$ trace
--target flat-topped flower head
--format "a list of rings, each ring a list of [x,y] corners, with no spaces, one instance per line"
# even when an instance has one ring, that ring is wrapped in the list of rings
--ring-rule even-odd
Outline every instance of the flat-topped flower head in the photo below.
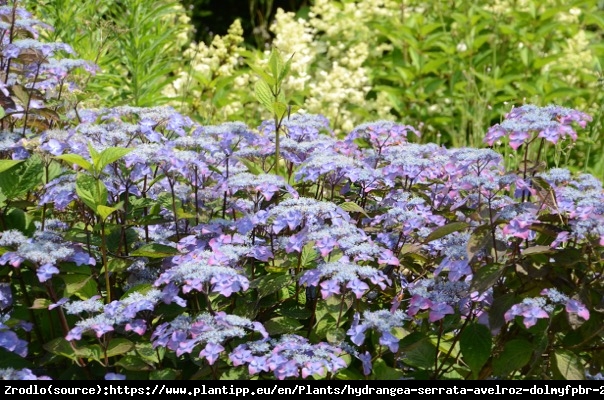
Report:
[[[354,315],[353,323],[347,333],[354,344],[358,346],[362,346],[366,338],[366,331],[373,330],[380,334],[379,344],[388,347],[391,352],[396,353],[399,347],[399,339],[392,334],[393,328],[402,328],[405,322],[411,320],[402,310],[395,310],[393,313],[388,310],[380,310],[376,311],[364,311],[361,319],[359,312]]]
[[[408,142],[407,136],[410,132],[414,134],[418,137],[421,135],[417,129],[411,126],[385,120],[364,123],[357,126],[345,137],[345,142],[351,143],[359,139],[367,141],[377,151],[390,146],[397,146]]]
[[[199,354],[199,358],[206,358],[211,365],[217,360],[217,356],[226,349],[221,345],[230,338],[241,338],[255,332],[267,339],[268,335],[262,324],[237,315],[233,315],[220,311],[214,315],[203,313],[195,317],[184,314],[177,316],[173,321],[159,324],[150,337],[154,347],[164,347],[175,352],[177,356],[188,353],[192,353],[195,349],[204,346]]]
[[[288,378],[301,378],[305,379],[312,376],[318,376],[324,379],[328,374],[333,375],[341,369],[347,367],[346,363],[340,356],[344,351],[335,345],[322,342],[314,344],[304,337],[293,334],[286,334],[277,339],[268,338],[252,342],[247,342],[238,346],[228,355],[234,366],[247,365],[249,374],[254,375],[271,372],[279,381]]]
[[[361,266],[355,263],[349,261],[345,256],[336,261],[321,263],[314,269],[306,271],[299,280],[300,284],[305,284],[312,287],[320,286],[323,299],[340,294],[342,290],[350,290],[359,299],[369,291],[370,287],[367,282],[384,289],[392,283],[389,278],[381,271],[375,268],[368,266]]]
[[[156,287],[167,285],[164,290],[171,290],[172,285],[181,285],[183,293],[187,293],[193,290],[206,293],[210,290],[228,297],[234,292],[245,291],[249,286],[249,281],[240,271],[229,265],[250,252],[248,247],[242,246],[231,247],[224,245],[214,248],[212,252],[208,250],[196,251],[192,257],[183,258],[162,273],[154,283]],[[227,252],[238,247],[240,251],[236,253]]]
[[[551,105],[544,107],[540,107],[530,104],[514,108],[506,115],[504,121],[489,128],[485,137],[484,142],[491,146],[497,141],[508,135],[510,146],[515,150],[523,144],[532,139],[535,135],[548,141],[555,144],[560,140],[570,137],[573,141],[577,141],[577,134],[572,124],[576,124],[584,129],[588,122],[592,121],[592,117],[585,113],[576,110],[555,105]]]

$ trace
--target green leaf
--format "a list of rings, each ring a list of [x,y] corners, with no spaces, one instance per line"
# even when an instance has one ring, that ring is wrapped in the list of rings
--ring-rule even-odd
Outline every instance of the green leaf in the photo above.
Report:
[[[460,336],[460,348],[464,361],[470,368],[475,379],[477,378],[479,372],[491,355],[492,340],[492,336],[489,330],[485,325],[476,323],[470,323],[462,332]]]
[[[0,347],[0,369],[9,369],[7,368],[15,369],[22,369],[26,368],[33,369],[34,367],[32,363],[26,358],[19,355],[14,352],[8,350],[3,347]]]
[[[313,262],[317,259],[319,255],[317,251],[315,250],[314,246],[314,242],[307,242],[302,249],[300,261],[300,265],[302,268],[306,268],[310,267]]]
[[[63,297],[69,297],[73,295],[76,295],[84,300],[88,299],[98,294],[98,288],[93,276],[80,274],[70,274],[68,275],[62,274],[59,275],[64,282],[65,286]]]
[[[398,380],[402,379],[405,375],[403,371],[391,367],[381,358],[377,358],[373,363],[372,369],[372,374],[376,379],[383,380]]]
[[[122,338],[113,338],[109,343],[107,347],[106,353],[107,357],[111,357],[116,356],[127,353],[134,348],[134,343],[129,340]]]
[[[260,78],[263,81],[269,85],[269,87],[275,85],[276,83],[276,79],[271,76],[264,71],[257,67],[252,65],[250,65],[250,69],[252,69]]]
[[[21,102],[24,106],[24,107],[28,104],[29,104],[30,95],[27,88],[26,88],[22,85],[19,84],[15,84],[11,86],[11,89],[14,94]]]
[[[292,283],[292,277],[287,274],[268,274],[254,281],[254,286],[258,291],[258,298],[260,299],[278,291]]]
[[[273,106],[274,97],[270,88],[268,84],[262,80],[260,80],[255,83],[254,89],[256,98],[271,114],[274,113]]]
[[[465,222],[458,221],[454,222],[439,227],[434,230],[428,235],[424,241],[424,243],[428,243],[434,240],[439,239],[449,234],[456,232],[461,231],[467,228],[469,224]]]
[[[157,243],[150,243],[145,245],[144,245],[132,252],[130,256],[138,257],[159,258],[163,258],[180,254],[176,248],[170,246]]]
[[[92,163],[94,169],[94,165],[97,165],[99,162],[100,157],[100,153],[94,148],[90,142],[88,144],[88,148]]]
[[[435,347],[428,338],[424,338],[407,347],[403,353],[402,361],[409,365],[417,368],[426,369],[433,368],[437,352]]]
[[[523,339],[513,339],[506,343],[503,350],[493,361],[493,374],[497,377],[505,378],[512,371],[522,368],[530,361],[534,349],[531,343]]]
[[[132,148],[108,147],[102,151],[99,157],[98,162],[93,165],[97,173],[99,173],[108,165],[118,160],[135,149]]]
[[[278,78],[280,75],[283,68],[283,61],[282,57],[280,53],[277,49],[273,48],[270,53],[268,63],[271,73],[273,77]]]
[[[295,54],[292,54],[284,65],[279,74],[277,78],[277,83],[280,84],[290,71],[292,62],[294,55]]]
[[[221,376],[220,375],[220,380],[227,380],[231,381],[236,380],[245,380],[249,379],[249,374],[247,368],[241,367],[231,367],[231,368],[223,372]]]
[[[156,364],[160,362],[163,358],[165,354],[166,348],[164,347],[160,347],[154,348],[151,342],[140,342],[135,345],[137,354],[141,356],[147,362],[152,364]]]
[[[505,269],[505,265],[497,263],[493,263],[481,267],[476,271],[474,273],[471,285],[471,290],[479,293],[483,293],[494,285],[498,280],[502,274]]]
[[[272,108],[273,112],[278,120],[280,120],[284,118],[288,111],[288,108],[286,104],[282,102],[278,101],[272,103]]]
[[[163,368],[160,370],[151,371],[149,375],[149,380],[176,380],[178,377],[178,373],[176,370],[169,368]]]
[[[92,163],[91,163],[87,160],[81,156],[77,154],[63,154],[65,155],[61,155],[54,157],[57,159],[65,161],[71,164],[75,164],[79,166],[85,170],[89,172],[92,172]]]
[[[43,345],[43,348],[50,353],[66,357],[74,361],[78,361],[78,359],[83,357],[86,358],[90,357],[92,355],[88,348],[78,348],[74,346],[69,342],[62,337],[59,337],[48,342]]]
[[[41,160],[39,156],[33,155],[23,162],[19,164],[16,168],[10,168],[1,173],[0,174],[0,188],[9,200],[15,200],[19,197],[37,188],[43,183],[43,178],[44,168]]]
[[[5,107],[0,106],[0,119],[4,118],[6,116],[6,112],[4,108]]]
[[[369,217],[369,216],[366,212],[361,206],[354,202],[343,202],[345,203],[339,204],[339,207],[345,211],[350,212],[357,212],[361,213],[366,216]]]
[[[128,371],[149,371],[153,370],[153,367],[139,356],[131,355],[127,355],[120,358],[115,364],[115,365],[123,368]]]
[[[107,188],[103,182],[87,174],[81,173],[76,179],[76,192],[79,198],[89,207],[96,212],[99,205],[106,205],[108,196]]]
[[[264,326],[269,335],[276,335],[292,333],[304,327],[299,321],[293,318],[285,317],[281,316],[279,317],[273,318],[263,323]]]
[[[97,214],[100,216],[103,221],[107,219],[107,217],[113,213],[113,212],[118,211],[118,208],[101,205],[98,205],[96,209]]]
[[[23,162],[23,160],[0,160],[0,173],[1,173]]]
[[[18,208],[12,208],[6,213],[5,218],[5,229],[14,229],[18,230],[27,235],[32,234],[36,229],[34,222],[35,218],[28,212],[24,212],[24,211]]]
[[[97,206],[94,192],[96,191],[95,182],[94,178],[89,175],[85,174],[79,174],[76,180],[76,193],[81,201],[91,209],[95,211]]]
[[[581,358],[569,351],[563,349],[559,349],[554,352],[553,365],[554,371],[558,373],[563,379],[570,380],[585,380],[585,367],[582,365]]]

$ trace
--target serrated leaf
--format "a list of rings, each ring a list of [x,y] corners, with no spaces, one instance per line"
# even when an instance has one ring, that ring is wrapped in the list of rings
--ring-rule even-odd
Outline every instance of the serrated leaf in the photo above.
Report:
[[[106,352],[107,357],[111,357],[127,353],[134,348],[134,343],[129,340],[122,338],[115,338],[110,341],[107,347]]]
[[[560,349],[554,351],[553,367],[560,375],[562,377],[567,380],[585,380],[585,367],[582,366],[581,358],[572,352]]]
[[[30,95],[27,89],[22,85],[18,84],[15,84],[11,86],[11,90],[15,96],[19,99],[24,106],[25,106],[29,103]]]
[[[318,258],[319,254],[314,247],[314,241],[312,242],[306,243],[302,249],[300,261],[300,265],[302,268],[306,268],[310,266],[310,264]]]
[[[73,295],[76,295],[82,299],[88,299],[98,294],[97,285],[93,278],[94,277],[90,275],[76,274],[68,274],[70,275],[61,274],[60,277],[65,283],[65,287],[63,297],[69,297]]]
[[[373,369],[372,374],[376,379],[383,380],[390,380],[394,381],[402,379],[406,375],[403,371],[393,368],[386,363],[382,358],[377,358],[373,363]]]
[[[492,335],[489,330],[485,325],[476,323],[471,323],[460,333],[460,348],[464,361],[469,367],[475,379],[477,378],[479,372],[491,355],[492,339]]]
[[[260,299],[278,291],[292,283],[292,279],[291,276],[287,274],[271,274],[261,278],[255,282],[255,286],[258,291],[258,298]]]
[[[369,217],[369,216],[366,212],[361,206],[354,202],[345,202],[339,205],[339,207],[345,211],[350,212],[357,212],[361,213],[366,216]]]
[[[249,379],[249,373],[247,368],[239,367],[233,367],[229,369],[225,371],[224,371],[220,377],[220,380],[230,380],[228,381],[237,380],[245,380]]]
[[[79,174],[76,180],[76,193],[81,201],[85,204],[91,209],[96,211],[98,205],[105,203],[96,203],[99,195],[95,180],[92,176],[85,174]]]
[[[166,348],[161,346],[156,348],[154,348],[152,343],[148,342],[141,342],[136,344],[136,353],[141,356],[145,360],[150,363],[159,363],[163,358],[165,354]]]
[[[23,162],[23,160],[0,160],[0,173],[1,173]]]
[[[123,368],[128,371],[149,371],[153,370],[153,367],[139,356],[131,355],[125,355],[118,360],[115,365]]]
[[[288,108],[286,104],[282,102],[278,101],[277,102],[273,102],[272,106],[273,112],[277,119],[280,120],[287,114],[288,110]]]
[[[8,199],[14,200],[18,197],[25,195],[30,191],[35,189],[43,183],[43,176],[44,168],[41,159],[37,155],[33,155],[13,169],[11,167],[0,174],[0,187],[4,195],[6,195]]]
[[[302,328],[303,326],[300,322],[293,318],[286,317],[280,316],[282,317],[277,317],[264,322],[263,324],[267,332],[271,335],[276,335],[292,333]]]
[[[447,224],[443,226],[438,227],[429,234],[424,241],[424,243],[428,243],[434,240],[440,239],[441,238],[452,233],[461,231],[467,228],[469,225],[468,223],[460,221],[455,221],[457,222],[452,222]]]
[[[99,162],[100,154],[93,146],[90,142],[87,145],[91,159],[93,166],[98,164]]]
[[[282,70],[283,65],[283,61],[282,57],[280,53],[277,49],[273,48],[270,53],[268,63],[272,76],[278,78]]]
[[[291,66],[295,53],[289,57],[289,58],[282,68],[278,75],[277,80],[278,83],[281,83],[285,77],[289,74],[291,67]]]
[[[152,380],[176,380],[179,375],[177,371],[173,369],[167,368],[163,368],[160,370],[151,371],[149,375],[149,379]]]
[[[92,163],[91,163],[83,157],[77,154],[63,154],[65,155],[61,155],[54,157],[57,159],[65,161],[71,164],[75,164],[79,166],[85,170],[91,172],[92,170]]]
[[[254,87],[255,95],[258,101],[265,106],[265,107],[271,114],[274,113],[273,106],[274,97],[270,88],[268,84],[262,80],[256,82]]]
[[[132,252],[130,256],[139,257],[158,258],[162,258],[177,255],[181,253],[175,248],[170,246],[157,243],[151,243],[144,245]]]
[[[62,337],[59,337],[48,342],[43,345],[43,348],[50,353],[66,357],[72,360],[77,361],[81,357],[87,358],[91,356],[91,352],[86,348],[78,348],[70,343]]]
[[[253,65],[249,65],[251,70],[253,71],[259,76],[261,80],[265,82],[270,86],[275,85],[276,83],[276,79],[261,69]]]
[[[33,115],[37,115],[47,119],[50,120],[59,121],[60,117],[58,113],[53,110],[49,108],[30,108],[29,113]]]
[[[493,374],[498,377],[506,377],[511,372],[525,366],[531,359],[534,349],[531,343],[523,339],[513,339],[505,344],[503,350],[493,361]]]
[[[502,274],[505,269],[505,265],[495,263],[491,264],[488,264],[477,269],[474,273],[472,280],[471,286],[471,290],[479,293],[483,293],[494,285],[498,280]]]
[[[101,152],[98,159],[98,163],[95,163],[94,167],[97,173],[99,173],[108,165],[118,160],[129,153],[135,149],[132,148],[108,147]]]
[[[436,348],[427,337],[408,347],[407,347],[402,358],[402,361],[411,366],[423,369],[429,369],[434,367],[434,361],[437,353]]]
[[[107,217],[113,213],[113,212],[118,211],[118,208],[101,205],[96,206],[96,211],[103,221],[107,219]]]

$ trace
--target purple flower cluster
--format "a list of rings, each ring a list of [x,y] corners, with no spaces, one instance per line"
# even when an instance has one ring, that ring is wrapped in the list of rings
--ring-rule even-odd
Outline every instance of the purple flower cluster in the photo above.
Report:
[[[277,339],[266,339],[248,342],[238,345],[228,356],[234,366],[247,365],[249,374],[254,376],[263,372],[272,372],[277,379],[282,380],[289,378],[306,378],[314,376],[321,378],[334,374],[347,366],[346,362],[338,356],[343,355],[343,350],[335,346],[322,342],[313,345],[304,337],[292,334],[286,334]]]
[[[79,320],[66,336],[66,340],[81,340],[83,333],[93,331],[98,339],[107,333],[115,330],[118,326],[123,328],[126,332],[134,332],[141,336],[147,331],[148,327],[146,320],[143,318],[137,318],[140,312],[147,311],[153,311],[160,300],[162,296],[160,291],[156,289],[151,289],[144,293],[134,292],[120,300],[115,300],[108,304],[103,304],[99,295],[86,300],[69,302],[61,301],[57,304],[52,306],[53,308],[58,305],[64,308],[67,314],[79,315],[83,313],[94,314],[93,316]]]
[[[60,263],[67,261],[76,263],[77,266],[86,265],[95,265],[96,261],[77,244],[71,244],[64,240],[63,236],[58,232],[48,230],[44,231],[37,231],[32,238],[25,237],[20,231],[14,230],[9,230],[0,233],[0,246],[5,246],[13,249],[12,251],[8,251],[0,256],[0,265],[4,265],[8,264],[16,268],[21,267],[24,263],[28,263],[35,269],[40,282],[45,282],[60,272],[59,267]]]
[[[524,105],[520,107],[514,108],[505,116],[505,120],[500,124],[496,124],[489,129],[485,137],[484,142],[491,146],[498,140],[504,137],[508,136],[510,145],[515,151],[523,144],[530,142],[535,134],[539,137],[555,144],[559,141],[569,136],[575,142],[577,138],[576,130],[573,127],[573,123],[577,123],[580,127],[585,128],[586,124],[592,120],[592,117],[582,112],[576,110],[554,105],[550,105],[545,107],[540,107],[533,105]]]
[[[553,314],[557,305],[563,305],[567,313],[576,315],[587,321],[590,317],[590,312],[582,303],[575,299],[570,298],[555,289],[543,289],[541,292],[542,297],[526,298],[520,303],[513,305],[509,310],[505,312],[504,317],[506,322],[512,321],[515,317],[519,316],[523,318],[523,323],[527,329],[535,325],[539,319],[545,319],[550,318]]]
[[[261,323],[237,316],[219,312],[214,315],[204,313],[193,318],[184,314],[177,317],[172,321],[160,324],[154,331],[151,336],[154,348],[160,346],[175,351],[177,356],[192,353],[195,348],[205,345],[198,354],[199,358],[206,359],[210,365],[214,364],[225,348],[222,344],[227,340],[233,338],[241,338],[247,335],[250,331],[259,333],[265,339],[269,337]]]

